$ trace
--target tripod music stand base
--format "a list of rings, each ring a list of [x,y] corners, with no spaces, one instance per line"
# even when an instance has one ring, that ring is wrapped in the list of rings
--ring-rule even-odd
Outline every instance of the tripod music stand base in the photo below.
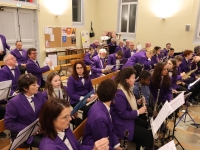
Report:
[[[195,123],[189,125],[196,126],[198,129],[200,126],[200,124],[195,124],[197,123],[193,124]]]

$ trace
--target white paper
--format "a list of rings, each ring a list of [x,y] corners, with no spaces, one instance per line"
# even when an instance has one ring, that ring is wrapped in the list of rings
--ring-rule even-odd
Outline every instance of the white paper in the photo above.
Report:
[[[169,115],[170,114],[174,111],[173,110],[169,103],[168,102],[167,100],[158,114],[156,118],[153,122],[151,122],[153,136],[156,134],[161,125],[164,121]]]
[[[157,150],[177,150],[175,144],[173,140],[171,141],[160,148]]]
[[[48,27],[44,27],[44,34],[49,34],[49,31]]]
[[[173,112],[177,109],[182,105],[185,103],[184,92],[181,93],[169,103],[173,110]]]
[[[54,41],[54,34],[51,34],[50,37],[50,41]]]
[[[57,55],[55,54],[51,55],[48,55],[48,58],[52,61],[52,65],[55,67],[57,67]]]
[[[47,66],[47,62],[48,63],[51,61],[50,58],[46,57],[43,63],[44,66]],[[53,65],[49,68],[52,70],[54,70],[54,66]]]
[[[142,48],[142,45],[140,44],[137,45],[137,49],[139,52]]]
[[[8,80],[6,81],[0,82],[0,100],[6,99],[9,94],[8,91],[9,93],[9,86],[10,88],[12,84],[12,80]]]
[[[200,78],[197,79],[197,80],[190,84],[189,84],[188,88],[190,91],[190,88],[200,80]]]
[[[48,32],[50,35],[54,33],[53,32],[52,28],[48,28]]]
[[[105,70],[111,70],[112,69],[114,65],[107,65],[105,68]]]
[[[38,131],[40,126],[39,125],[38,120],[40,119],[38,119],[36,120],[28,126],[19,132],[16,138],[12,144],[12,145],[10,149],[10,150],[14,150],[15,149],[24,142],[31,136],[33,135]]]

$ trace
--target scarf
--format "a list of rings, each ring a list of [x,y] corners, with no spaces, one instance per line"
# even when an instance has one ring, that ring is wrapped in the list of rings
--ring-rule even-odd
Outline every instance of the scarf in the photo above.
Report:
[[[137,110],[138,109],[137,106],[136,100],[134,95],[132,91],[133,91],[131,87],[130,92],[131,92],[130,95],[128,93],[121,84],[118,84],[118,89],[122,90],[126,97],[126,98],[130,105],[132,109],[133,110]]]

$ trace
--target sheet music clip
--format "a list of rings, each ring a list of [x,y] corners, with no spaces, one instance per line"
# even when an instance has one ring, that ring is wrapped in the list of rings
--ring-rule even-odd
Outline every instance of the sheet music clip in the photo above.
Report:
[[[29,138],[30,137],[36,133],[39,129],[40,125],[39,124],[39,119],[36,120],[28,126],[18,133],[17,137],[16,138],[11,145],[9,149],[10,150],[14,150],[18,147],[24,142],[28,140]]]
[[[81,100],[80,101],[73,109],[71,113],[71,115],[73,115],[81,108],[85,105],[86,105],[86,102],[89,97],[94,93],[94,90],[89,93]]]
[[[158,136],[154,129],[153,117],[151,117],[150,122],[151,127],[153,135],[153,137],[154,139],[158,139]]]

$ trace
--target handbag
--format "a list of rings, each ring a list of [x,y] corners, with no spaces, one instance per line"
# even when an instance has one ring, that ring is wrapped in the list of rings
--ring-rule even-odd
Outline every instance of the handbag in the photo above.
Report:
[[[92,23],[91,21],[91,26],[90,37],[94,37],[95,35],[95,34],[92,27]]]

